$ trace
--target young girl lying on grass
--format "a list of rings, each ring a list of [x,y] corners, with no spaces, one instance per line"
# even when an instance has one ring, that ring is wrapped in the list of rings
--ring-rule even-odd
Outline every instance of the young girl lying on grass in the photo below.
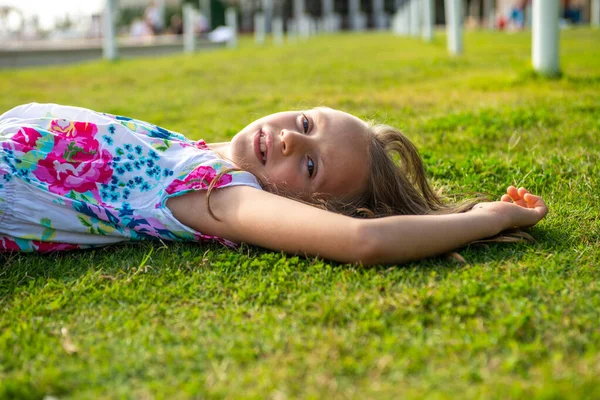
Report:
[[[521,188],[510,187],[500,201],[449,203],[434,192],[426,180],[422,162],[413,144],[400,131],[387,126],[370,124],[344,112],[326,108],[272,114],[251,123],[229,142],[209,144],[188,140],[182,135],[142,121],[74,107],[35,103],[17,107],[0,116],[0,251],[49,251],[85,248],[130,240],[152,239],[198,241],[213,240],[229,245],[242,242],[288,253],[302,253],[344,262],[379,263],[399,263],[444,253],[473,241],[494,236],[508,229],[534,226],[548,211],[542,199]]]

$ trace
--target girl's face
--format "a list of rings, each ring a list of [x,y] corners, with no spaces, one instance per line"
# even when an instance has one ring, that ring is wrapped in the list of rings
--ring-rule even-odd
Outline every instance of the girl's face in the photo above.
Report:
[[[229,155],[235,164],[258,177],[268,185],[273,185],[280,189],[289,190],[308,200],[313,193],[320,193],[335,197],[359,194],[366,186],[369,165],[367,149],[369,141],[366,124],[356,117],[341,111],[325,108],[317,108],[306,111],[294,111],[272,114],[251,123],[236,135],[232,140]]]

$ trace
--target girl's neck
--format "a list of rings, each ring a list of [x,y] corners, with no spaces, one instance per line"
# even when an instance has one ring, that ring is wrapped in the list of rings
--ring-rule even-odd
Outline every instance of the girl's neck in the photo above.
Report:
[[[216,153],[222,158],[227,160],[231,160],[231,142],[219,142],[217,143],[211,143],[207,144],[210,149]]]

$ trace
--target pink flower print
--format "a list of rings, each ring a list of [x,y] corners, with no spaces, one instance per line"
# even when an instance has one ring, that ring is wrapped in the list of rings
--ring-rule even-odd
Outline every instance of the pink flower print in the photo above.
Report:
[[[21,127],[17,133],[12,136],[10,141],[14,145],[14,150],[19,152],[26,153],[34,149],[37,141],[42,135],[36,130],[32,128],[26,127]],[[8,144],[9,142],[4,142]]]
[[[66,159],[64,154],[57,153],[53,151],[43,160],[40,160],[34,174],[39,180],[48,183],[49,191],[57,194],[64,195],[73,190],[80,193],[83,193],[88,191],[97,192],[97,184],[107,183],[112,176],[113,172],[111,165],[112,158],[111,153],[105,150],[101,150],[97,148],[85,155],[86,160],[82,160],[82,155],[79,160]]]
[[[0,252],[20,251],[20,248],[16,242],[10,239],[6,236],[0,236]]]
[[[68,121],[63,119],[60,119],[51,121],[49,130],[55,135],[55,143],[52,152],[64,154],[66,160],[77,161],[87,161],[94,158],[92,153],[98,149],[99,144],[94,138],[98,130],[97,126],[93,123]]]
[[[81,248],[81,246],[76,244],[45,242],[37,240],[29,240],[25,241],[26,245],[22,248],[13,240],[7,236],[0,236],[0,252],[32,251],[45,252],[73,250]]]
[[[32,246],[37,249],[38,252],[47,252],[60,251],[75,250],[80,248],[80,246],[76,244],[61,243],[49,242],[37,241],[35,240],[31,242]]]
[[[74,122],[63,120],[52,120],[49,129],[55,134],[54,141],[54,147],[45,159],[39,161],[34,174],[39,180],[48,183],[49,191],[63,196],[73,190],[80,193],[91,191],[99,198],[97,184],[106,183],[112,178],[113,171],[111,167],[112,156],[109,151],[100,148],[99,142],[93,137],[97,132],[97,126],[91,123],[81,122]]]
[[[166,192],[169,194],[177,193],[181,191],[204,189],[207,189],[218,174],[213,167],[207,166],[200,166],[195,169],[182,180],[176,179],[166,188]],[[223,174],[216,183],[214,187],[217,188],[229,184],[232,180],[231,174]]]
[[[204,150],[210,150],[205,141],[203,140],[197,140],[199,141],[195,142],[195,146],[197,149]]]
[[[89,136],[93,137],[97,132],[98,130],[96,125],[92,123],[87,122],[71,121],[63,119],[55,119],[50,122],[49,130],[60,136],[68,138]]]

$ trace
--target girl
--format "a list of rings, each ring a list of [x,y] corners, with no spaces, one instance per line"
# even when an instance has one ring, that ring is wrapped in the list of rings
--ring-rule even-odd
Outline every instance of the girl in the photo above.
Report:
[[[145,122],[74,107],[35,103],[17,107],[0,116],[0,251],[49,251],[91,247],[130,240],[154,239],[203,241],[215,240],[230,246],[242,242],[288,253],[303,253],[343,262],[357,262],[365,264],[399,263],[443,253],[479,239],[491,237],[507,229],[533,226],[547,214],[547,208],[542,199],[521,188],[510,187],[499,202],[448,204],[433,191],[426,180],[422,163],[415,148],[407,138],[391,127],[367,123],[347,113],[327,108],[277,113],[254,121],[235,136],[231,142],[207,144],[203,141],[191,141],[179,134]]]

